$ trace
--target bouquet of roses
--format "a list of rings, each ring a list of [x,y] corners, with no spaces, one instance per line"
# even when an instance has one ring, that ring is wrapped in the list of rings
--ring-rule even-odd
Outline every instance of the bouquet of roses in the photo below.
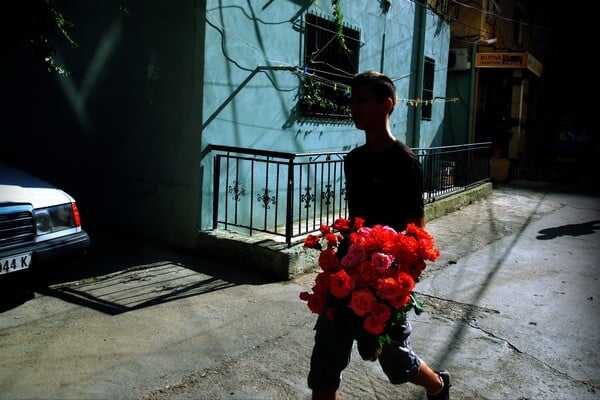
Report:
[[[318,261],[322,271],[317,276],[311,293],[302,291],[299,298],[306,302],[312,312],[325,315],[336,323],[343,332],[351,332],[357,340],[359,353],[364,360],[377,361],[383,345],[402,339],[401,325],[408,312],[413,309],[418,315],[423,307],[412,291],[426,265],[425,261],[435,261],[440,255],[433,238],[426,230],[410,223],[403,232],[397,232],[389,226],[377,225],[365,228],[363,218],[355,218],[353,222],[339,217],[332,226],[320,225],[320,236],[308,235],[304,243],[305,247],[320,250]]]

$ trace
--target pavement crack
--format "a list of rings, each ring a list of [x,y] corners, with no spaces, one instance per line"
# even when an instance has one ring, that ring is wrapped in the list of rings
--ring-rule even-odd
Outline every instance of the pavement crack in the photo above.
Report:
[[[498,310],[477,306],[472,304],[459,302],[434,296],[421,293],[417,293],[417,295],[422,301],[424,305],[424,312],[452,320],[461,321],[469,324],[479,318],[482,318],[490,314],[499,314]]]
[[[490,314],[499,314],[500,312],[496,310],[471,304],[459,302],[425,294],[417,293],[418,297],[423,301],[424,307],[424,312],[449,320],[462,322],[473,328],[482,332],[486,335],[504,343],[513,351],[518,354],[529,358],[543,366],[557,375],[559,375],[572,382],[576,382],[584,386],[589,387],[591,391],[595,392],[599,390],[598,386],[591,383],[576,378],[531,354],[523,351],[506,339],[495,334],[479,326],[477,320],[482,318]]]
[[[502,337],[500,337],[489,331],[482,328],[476,323],[465,322],[469,325],[469,326],[480,331],[493,338],[503,342],[507,345],[509,346],[509,348],[516,352],[520,354],[527,354],[522,351],[516,346],[506,339]]]

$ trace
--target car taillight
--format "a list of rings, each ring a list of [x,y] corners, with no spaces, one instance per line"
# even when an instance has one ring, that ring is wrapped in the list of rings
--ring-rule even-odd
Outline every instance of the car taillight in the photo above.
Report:
[[[73,216],[73,222],[75,227],[79,227],[81,226],[81,222],[80,215],[77,205],[73,202],[71,205]]]

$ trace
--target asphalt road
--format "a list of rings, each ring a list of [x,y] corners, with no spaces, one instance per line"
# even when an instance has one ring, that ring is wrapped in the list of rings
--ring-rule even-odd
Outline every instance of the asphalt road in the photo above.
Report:
[[[297,295],[312,286],[315,274],[309,273],[287,282],[276,282],[240,266],[232,266],[191,253],[172,250],[143,240],[100,232],[92,232],[93,247],[87,257],[51,279],[39,282],[32,291],[2,289],[0,312],[0,399],[310,399],[306,381],[315,317]],[[600,196],[564,188],[511,185],[496,185],[491,195],[449,215],[430,221],[427,226],[443,255],[427,269],[416,290],[425,303],[425,313],[411,318],[414,326],[413,347],[433,368],[442,367],[451,371],[453,399],[600,399],[600,338],[597,333],[600,316],[599,254]],[[423,399],[423,390],[410,384],[395,386],[388,383],[377,363],[362,361],[356,352],[344,376],[339,399]]]

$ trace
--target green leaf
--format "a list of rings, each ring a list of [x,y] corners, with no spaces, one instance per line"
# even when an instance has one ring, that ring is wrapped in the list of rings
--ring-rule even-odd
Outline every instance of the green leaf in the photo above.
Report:
[[[424,306],[421,300],[417,298],[413,292],[412,291],[410,295],[411,297],[411,304],[414,309],[416,315],[422,314]]]

